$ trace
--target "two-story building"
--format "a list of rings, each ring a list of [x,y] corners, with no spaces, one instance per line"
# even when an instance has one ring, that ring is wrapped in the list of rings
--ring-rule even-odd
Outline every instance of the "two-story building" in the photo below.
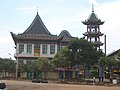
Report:
[[[15,57],[19,59],[20,60],[26,61],[27,60],[36,60],[40,57],[46,57],[50,59],[54,57],[57,52],[58,51],[63,47],[67,45],[68,45],[69,42],[72,37],[67,30],[63,30],[58,36],[56,35],[51,34],[46,27],[40,17],[37,11],[37,14],[30,26],[22,33],[20,34],[14,34],[12,31],[11,33],[13,40],[14,40],[16,52],[15,53]]]

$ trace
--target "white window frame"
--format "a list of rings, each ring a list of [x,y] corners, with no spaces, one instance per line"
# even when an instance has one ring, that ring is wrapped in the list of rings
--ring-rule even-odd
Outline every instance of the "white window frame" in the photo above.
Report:
[[[50,46],[50,54],[55,54],[56,50],[56,48],[54,44],[51,44]],[[51,46],[54,46],[54,48],[52,47]]]
[[[48,45],[46,44],[42,44],[42,54],[48,54]],[[44,48],[44,46],[45,46],[45,47]]]

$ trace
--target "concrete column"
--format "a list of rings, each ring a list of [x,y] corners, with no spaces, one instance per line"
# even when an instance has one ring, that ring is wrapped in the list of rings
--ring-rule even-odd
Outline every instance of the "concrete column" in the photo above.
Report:
[[[40,54],[42,54],[42,44],[40,44]]]
[[[56,55],[58,48],[57,50],[58,46],[56,44],[55,47],[55,53]]]
[[[34,44],[32,44],[32,55],[34,55]]]
[[[22,54],[26,54],[27,52],[27,44],[24,44],[24,53]]]
[[[50,45],[48,43],[47,48],[47,54],[50,55]]]
[[[19,53],[19,44],[17,44],[16,47],[16,53]]]

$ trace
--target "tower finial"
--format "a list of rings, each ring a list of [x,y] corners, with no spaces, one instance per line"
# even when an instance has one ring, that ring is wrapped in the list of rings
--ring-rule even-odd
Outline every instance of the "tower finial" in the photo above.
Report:
[[[92,11],[94,14],[94,4],[92,4]]]
[[[37,16],[38,14],[38,6],[37,8]]]
[[[36,0],[37,2],[36,6],[37,4],[37,16],[38,14],[38,0]]]

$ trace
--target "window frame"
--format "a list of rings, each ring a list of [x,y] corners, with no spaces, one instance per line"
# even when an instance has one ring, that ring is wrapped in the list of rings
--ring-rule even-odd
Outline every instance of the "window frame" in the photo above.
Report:
[[[28,54],[32,54],[32,44],[27,44],[27,48],[26,53]]]
[[[55,54],[55,46],[56,45],[52,44],[50,46],[50,54]],[[54,46],[54,47],[53,48],[53,46]]]
[[[48,54],[48,45],[46,44],[42,44],[42,54]]]
[[[25,49],[24,44],[19,44],[19,54],[25,53],[24,52],[24,47]]]

